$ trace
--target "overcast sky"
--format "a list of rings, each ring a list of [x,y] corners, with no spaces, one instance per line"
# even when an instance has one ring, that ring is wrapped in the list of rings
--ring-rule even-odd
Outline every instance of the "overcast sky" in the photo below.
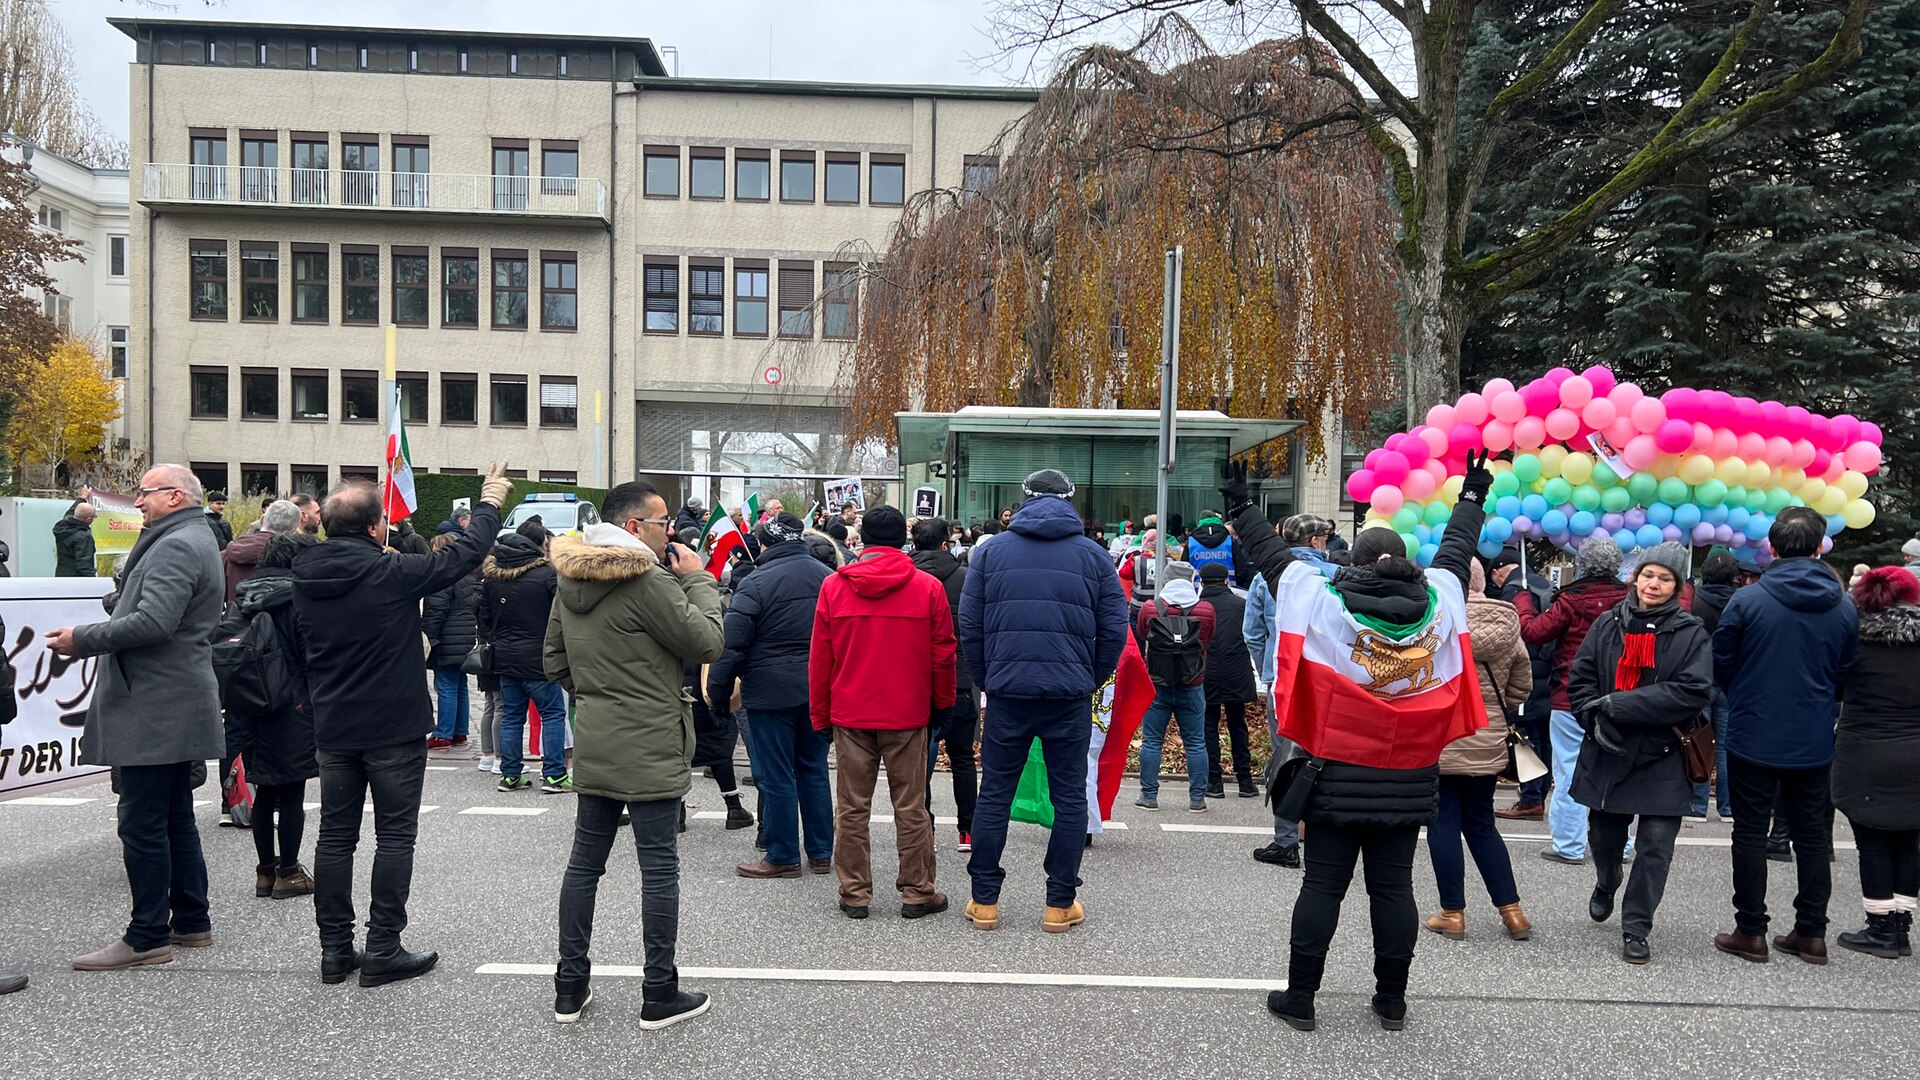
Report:
[[[401,3],[360,0],[231,0],[212,6],[189,0],[167,7],[128,0],[48,0],[74,45],[81,91],[107,128],[124,139],[128,129],[128,64],[133,60],[133,42],[105,23],[108,17],[186,18],[219,21],[294,22],[341,25],[636,36],[680,49],[679,74],[722,77],[946,84],[1027,82],[1024,69],[1012,63],[979,64],[997,53],[985,30],[988,10],[984,0],[726,0],[701,2],[617,4],[601,0],[543,0],[508,4],[492,0],[411,0]]]

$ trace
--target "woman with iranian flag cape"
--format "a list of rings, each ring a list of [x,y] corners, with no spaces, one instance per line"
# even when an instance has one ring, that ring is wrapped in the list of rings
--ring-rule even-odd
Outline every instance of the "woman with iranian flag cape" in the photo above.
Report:
[[[1267,1007],[1298,1031],[1315,1027],[1314,1004],[1344,896],[1361,857],[1373,918],[1375,991],[1371,1008],[1383,1028],[1404,1027],[1406,986],[1420,924],[1412,890],[1412,870],[1420,828],[1435,816],[1439,753],[1449,743],[1486,725],[1467,628],[1465,588],[1484,516],[1483,501],[1492,482],[1485,452],[1468,456],[1460,497],[1428,571],[1415,564],[1400,534],[1381,526],[1362,530],[1352,544],[1353,563],[1328,580],[1315,568],[1297,561],[1249,496],[1244,465],[1230,465],[1223,493],[1239,543],[1274,595],[1276,613],[1274,703],[1279,730],[1310,757],[1272,789],[1278,806],[1293,783],[1311,784],[1305,803],[1305,879],[1293,912],[1288,989],[1270,993]]]

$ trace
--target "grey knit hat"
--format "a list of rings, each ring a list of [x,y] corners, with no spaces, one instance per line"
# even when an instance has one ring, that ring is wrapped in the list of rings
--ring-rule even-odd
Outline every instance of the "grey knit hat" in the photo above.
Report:
[[[1616,542],[1609,537],[1591,537],[1581,543],[1575,554],[1576,579],[1599,578],[1617,578],[1623,559],[1622,553]]]
[[[1649,565],[1657,565],[1668,569],[1674,576],[1677,581],[1684,581],[1687,576],[1689,557],[1688,549],[1677,542],[1664,542],[1639,552],[1635,564],[1636,569]]]
[[[1902,546],[1900,550],[1904,556],[1920,559],[1920,535],[1906,541]]]

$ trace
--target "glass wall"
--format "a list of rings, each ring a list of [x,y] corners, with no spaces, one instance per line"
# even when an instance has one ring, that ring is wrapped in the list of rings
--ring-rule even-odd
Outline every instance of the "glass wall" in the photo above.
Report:
[[[1076,483],[1075,505],[1090,528],[1104,530],[1111,536],[1123,521],[1138,522],[1155,510],[1157,480],[1157,435],[1111,436],[1036,435],[958,432],[954,492],[949,516],[963,523],[984,522],[1006,507],[1017,507],[1023,498],[1021,485],[1027,475],[1040,468],[1058,468]],[[1190,525],[1208,510],[1219,510],[1220,468],[1229,448],[1227,438],[1180,438],[1175,469],[1169,485],[1169,513]]]

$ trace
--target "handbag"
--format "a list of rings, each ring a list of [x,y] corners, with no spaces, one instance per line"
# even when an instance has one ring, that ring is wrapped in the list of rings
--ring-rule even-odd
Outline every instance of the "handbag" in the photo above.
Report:
[[[1503,706],[1503,712],[1506,725],[1506,742],[1507,760],[1497,775],[1499,779],[1516,783],[1525,783],[1547,774],[1549,770],[1520,729],[1520,717]],[[1485,685],[1493,685],[1492,673],[1485,664],[1478,664]]]
[[[1711,722],[1698,721],[1691,729],[1684,729],[1677,725],[1672,728],[1674,735],[1678,738],[1689,782],[1696,785],[1707,783],[1712,777],[1716,764],[1715,732]]]
[[[481,676],[489,675],[492,671],[493,655],[493,647],[491,641],[478,641],[460,665],[463,674]]]
[[[1296,822],[1302,820],[1313,788],[1326,763],[1325,759],[1316,756],[1309,758],[1297,758],[1282,765],[1278,778],[1285,786],[1285,793],[1275,805],[1274,816],[1280,820]]]

